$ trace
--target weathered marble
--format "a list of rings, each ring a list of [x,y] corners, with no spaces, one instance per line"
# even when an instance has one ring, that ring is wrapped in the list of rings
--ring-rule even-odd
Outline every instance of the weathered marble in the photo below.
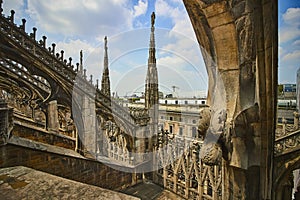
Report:
[[[45,199],[101,199],[105,200],[109,199],[120,200],[138,200],[138,198],[117,192],[105,189],[98,187],[77,182],[62,178],[29,168],[18,166],[19,167],[0,168],[0,187],[1,199],[34,199],[38,200]]]

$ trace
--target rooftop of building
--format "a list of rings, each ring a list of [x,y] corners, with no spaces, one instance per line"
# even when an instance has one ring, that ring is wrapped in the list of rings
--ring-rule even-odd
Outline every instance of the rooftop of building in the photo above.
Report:
[[[141,183],[131,187],[127,188],[120,192],[110,190],[99,187],[78,182],[63,178],[23,166],[15,166],[17,167],[0,168],[0,183],[1,199],[90,199],[111,200],[109,199],[118,200],[139,200],[137,199],[146,200],[169,200],[176,199],[180,200],[182,199],[172,192],[165,190],[161,187],[150,182]]]
[[[109,199],[120,200],[138,200],[139,198],[118,192],[109,190],[94,186],[70,180],[39,171],[29,168],[21,166],[16,166],[18,167],[0,168],[0,183],[1,199],[101,199],[105,200]]]

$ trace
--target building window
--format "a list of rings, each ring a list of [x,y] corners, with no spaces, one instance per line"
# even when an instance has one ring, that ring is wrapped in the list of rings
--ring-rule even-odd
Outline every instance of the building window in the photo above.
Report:
[[[195,101],[195,104],[197,104],[197,101]]]
[[[188,104],[188,101],[185,101],[185,104]]]
[[[182,137],[183,133],[183,127],[180,127],[179,130],[179,135],[181,135]]]
[[[192,127],[192,137],[196,138],[196,135],[197,131],[196,127]]]
[[[165,104],[167,104],[167,100],[165,100]]]
[[[178,104],[178,100],[175,100],[175,104]]]
[[[205,101],[201,101],[201,104],[205,104]]]
[[[162,119],[164,119],[164,116],[159,117]]]
[[[159,124],[158,127],[159,131],[162,130],[164,130],[164,128],[163,124]]]
[[[172,133],[173,133],[173,126],[169,126],[169,132]]]
[[[173,119],[173,117],[170,117],[171,122]]]
[[[192,123],[195,124],[196,124],[196,120],[192,120]]]

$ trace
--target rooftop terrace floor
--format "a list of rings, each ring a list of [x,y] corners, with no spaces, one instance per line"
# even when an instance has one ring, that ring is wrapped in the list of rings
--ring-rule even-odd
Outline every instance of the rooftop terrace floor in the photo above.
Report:
[[[18,166],[16,167],[4,168],[0,168],[0,199],[7,200],[23,199],[40,200],[44,200],[49,199],[53,200],[60,199],[83,199],[90,200],[95,199],[106,200],[110,199],[117,200],[138,200],[139,198],[135,197],[125,194],[113,191],[90,185],[70,180],[22,166]]]

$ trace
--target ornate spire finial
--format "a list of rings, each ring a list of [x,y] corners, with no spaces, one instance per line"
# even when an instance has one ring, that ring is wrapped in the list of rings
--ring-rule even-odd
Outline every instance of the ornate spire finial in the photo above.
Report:
[[[90,81],[89,81],[92,85],[93,81],[93,75],[90,75]]]
[[[14,22],[14,17],[15,11],[13,10],[11,10],[11,13],[10,20],[13,24]]]
[[[24,32],[25,30],[26,19],[24,19],[23,17],[22,22],[22,23],[21,27]]]
[[[64,52],[65,51],[61,50],[61,55],[60,60],[63,61],[64,59]]]
[[[155,21],[155,12],[152,12],[151,17],[151,26],[154,27]]]
[[[2,6],[3,0],[0,0],[0,15],[3,11]]]
[[[82,62],[83,58],[83,54],[81,49],[80,54],[80,62],[81,66],[82,64],[83,60]]]
[[[36,27],[33,27],[32,38],[35,39],[36,39],[36,35],[37,29]]]
[[[80,62],[79,67],[79,71],[82,75],[83,69],[83,53],[81,49],[80,54]]]
[[[107,36],[105,36],[104,39],[105,45],[104,45],[106,49],[107,47]]]
[[[46,36],[42,36],[43,42],[43,47],[46,48],[46,41],[47,37]]]
[[[104,68],[108,68],[108,56],[107,49],[108,51],[107,42],[107,36],[105,36],[104,39]]]
[[[108,54],[107,49],[108,51],[107,42],[107,36],[105,36],[104,39],[104,64],[102,77],[101,84],[101,90],[106,96],[110,97],[111,93],[110,88],[110,80],[109,76],[108,61]]]
[[[52,48],[51,53],[54,54],[55,54],[55,48],[56,44],[54,43],[52,43]]]

